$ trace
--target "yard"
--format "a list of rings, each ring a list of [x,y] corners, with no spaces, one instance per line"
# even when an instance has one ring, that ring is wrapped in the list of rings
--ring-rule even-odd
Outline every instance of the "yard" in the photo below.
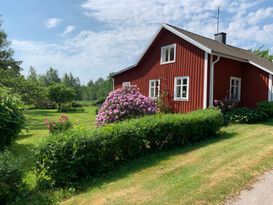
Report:
[[[250,125],[231,125],[222,129],[222,132],[217,139],[203,141],[203,142],[189,147],[161,153],[154,154],[132,162],[122,167],[118,170],[104,177],[99,178],[94,181],[87,180],[80,183],[80,191],[68,190],[53,190],[45,192],[40,191],[36,188],[33,157],[35,146],[40,139],[48,134],[46,129],[43,124],[45,118],[52,119],[57,119],[60,115],[56,111],[40,110],[29,110],[25,112],[28,124],[29,132],[21,136],[12,147],[11,150],[23,159],[26,176],[25,179],[32,190],[31,195],[19,203],[25,204],[46,204],[56,200],[61,201],[61,204],[217,204],[222,202],[231,195],[235,194],[241,189],[251,183],[256,176],[273,167],[273,120],[265,123]],[[68,113],[68,115],[75,124],[91,129],[95,127],[95,107],[86,107],[86,112],[80,113]]]

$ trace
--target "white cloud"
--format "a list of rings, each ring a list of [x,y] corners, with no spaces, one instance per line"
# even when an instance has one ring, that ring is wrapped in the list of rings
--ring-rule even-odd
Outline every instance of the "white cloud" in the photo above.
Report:
[[[37,42],[17,40],[13,40],[13,46],[24,62],[23,65],[27,69],[30,65],[34,65],[41,72],[51,66],[57,68],[62,75],[65,72],[72,72],[86,82],[90,79],[95,79],[99,77],[104,77],[110,73],[121,69],[134,63],[158,27],[160,22],[165,22],[176,25],[208,37],[212,37],[216,29],[216,20],[215,18],[218,6],[222,7],[221,24],[221,31],[228,32],[228,42],[238,46],[247,48],[258,47],[264,44],[268,47],[273,47],[273,41],[272,37],[273,28],[273,24],[267,24],[259,25],[264,18],[261,14],[265,12],[267,17],[271,15],[271,10],[266,8],[262,8],[260,3],[261,1],[249,2],[249,0],[214,0],[210,1],[204,0],[148,0],[87,0],[82,6],[83,10],[90,19],[103,22],[107,29],[99,31],[85,30],[73,37],[64,38],[63,41],[57,44],[53,44],[46,42]],[[72,32],[75,28],[71,25],[66,27],[64,34]]]
[[[63,33],[64,35],[70,33],[75,30],[75,26],[71,25],[70,25],[66,27]]]
[[[254,24],[258,23],[262,20],[270,17],[273,17],[273,7],[270,7],[266,8],[262,8],[257,10],[257,11],[249,13],[247,17],[248,22],[252,24]]]
[[[58,18],[50,18],[45,21],[45,26],[48,28],[52,28],[57,27],[62,20]]]

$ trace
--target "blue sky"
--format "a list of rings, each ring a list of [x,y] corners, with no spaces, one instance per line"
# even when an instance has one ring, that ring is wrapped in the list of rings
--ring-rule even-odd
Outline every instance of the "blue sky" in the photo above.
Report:
[[[32,0],[0,0],[0,13],[4,22],[3,27],[12,43],[16,58],[23,61],[22,67],[24,68],[23,74],[27,75],[30,66],[34,66],[39,73],[43,73],[51,66],[57,69],[62,76],[65,72],[71,72],[85,83],[89,80],[107,76],[111,72],[117,71],[134,63],[156,31],[162,21],[212,38],[216,28],[216,22],[215,18],[217,7],[221,6],[221,19],[220,30],[228,33],[227,40],[229,44],[246,48],[256,48],[263,45],[273,51],[273,0],[259,0],[255,1],[245,0],[182,0],[74,0],[48,0],[44,1]]]

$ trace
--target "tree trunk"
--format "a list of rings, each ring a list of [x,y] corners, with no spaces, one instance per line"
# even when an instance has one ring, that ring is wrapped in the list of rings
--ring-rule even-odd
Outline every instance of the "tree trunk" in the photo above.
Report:
[[[61,112],[61,103],[58,103],[58,112]]]

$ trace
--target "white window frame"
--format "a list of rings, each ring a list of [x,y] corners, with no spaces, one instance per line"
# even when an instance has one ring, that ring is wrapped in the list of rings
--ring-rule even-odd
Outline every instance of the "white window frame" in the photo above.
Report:
[[[230,93],[229,95],[230,99],[236,100],[238,102],[242,101],[241,100],[241,79],[242,78],[238,77],[231,76],[230,79],[230,90],[229,94]],[[239,81],[239,84],[238,89],[239,87],[238,92],[238,99],[236,99],[232,98],[232,92],[231,94],[232,86],[234,87],[238,87],[236,85],[232,85],[232,80],[237,81]]]
[[[161,47],[161,56],[160,63],[161,65],[165,64],[174,63],[176,60],[176,44],[173,44],[169,45]],[[174,58],[172,61],[168,60],[170,61],[164,61],[165,57],[165,54],[167,49],[169,50],[168,55],[168,59],[170,59],[170,49],[173,48],[174,48]]]
[[[160,79],[151,79],[153,80],[149,80],[149,97],[155,99],[160,97]],[[152,83],[154,83],[154,87],[153,87],[154,89],[153,98],[152,95],[151,91],[152,85]],[[157,97],[156,94],[156,90],[157,92]]]
[[[126,87],[130,87],[131,85],[131,83],[129,82],[123,82],[122,84],[122,88]]]
[[[177,101],[188,101],[189,99],[189,80],[190,82],[189,76],[177,76],[179,77],[175,77],[174,80],[174,100]],[[180,80],[181,80],[182,84],[178,86],[182,87],[180,88],[181,90],[181,97],[177,97],[177,89],[176,89],[178,85],[177,86],[177,81]],[[183,97],[182,95],[182,91],[184,86],[187,86],[186,93],[186,97]],[[184,79],[187,79],[187,84],[184,85],[183,82]]]

